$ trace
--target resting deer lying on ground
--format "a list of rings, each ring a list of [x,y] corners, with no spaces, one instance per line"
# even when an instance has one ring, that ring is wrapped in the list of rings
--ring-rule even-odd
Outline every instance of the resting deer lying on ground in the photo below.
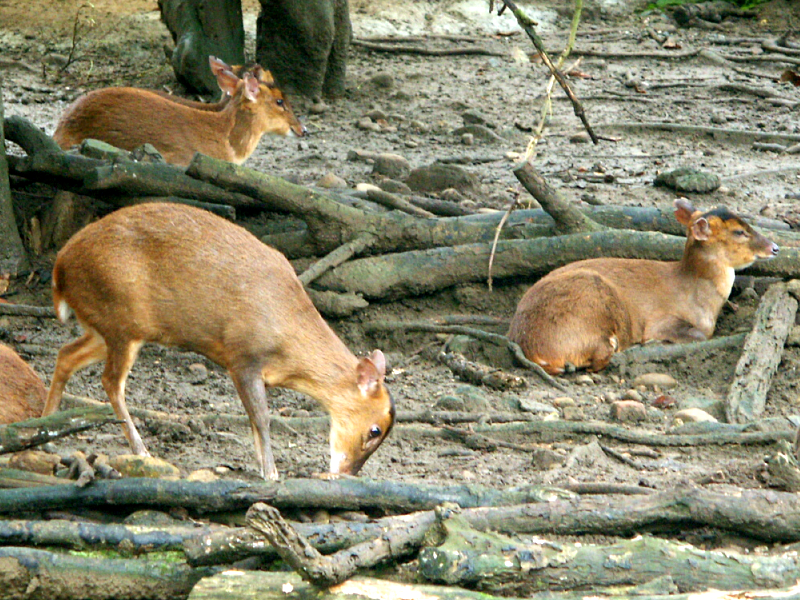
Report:
[[[579,261],[554,270],[529,289],[520,300],[507,336],[520,345],[526,357],[541,366],[551,375],[562,374],[569,366],[597,371],[606,367],[612,355],[633,345],[658,340],[678,343],[705,340],[713,334],[718,316],[732,289],[735,270],[747,267],[758,259],[770,258],[778,254],[778,246],[754,230],[740,218],[725,208],[718,208],[705,213],[698,212],[686,199],[674,201],[677,220],[687,228],[687,239],[682,260],[672,262],[635,259],[602,258]]]

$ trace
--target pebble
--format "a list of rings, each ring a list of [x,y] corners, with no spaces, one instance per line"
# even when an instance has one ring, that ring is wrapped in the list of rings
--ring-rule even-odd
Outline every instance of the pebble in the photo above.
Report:
[[[637,390],[632,388],[627,390],[623,393],[622,398],[626,400],[631,400],[639,402],[643,402],[643,397],[641,393]]]
[[[461,143],[464,145],[470,146],[474,144],[475,138],[474,140],[474,135],[470,133],[464,133],[461,137]]]
[[[677,407],[680,410],[695,409],[699,409],[712,416],[719,421],[725,421],[725,402],[720,399],[704,397],[688,397],[680,400]]]
[[[583,132],[581,133],[575,134],[569,137],[569,142],[577,144],[580,143],[590,143],[591,139],[588,133]]]
[[[411,189],[404,182],[395,180],[395,179],[388,178],[380,181],[379,184],[379,188],[384,191],[392,193],[407,194],[411,194]]]
[[[156,478],[172,480],[180,478],[180,472],[178,468],[164,460],[155,457],[132,455],[134,454],[125,454],[113,457],[109,461],[110,466],[120,472],[124,477],[141,477]]]
[[[340,177],[331,172],[327,172],[323,177],[318,180],[316,185],[322,188],[329,189],[340,189],[347,188],[348,186],[346,181]]]
[[[703,410],[698,408],[689,408],[675,412],[672,417],[672,422],[673,426],[677,426],[691,422],[719,422],[715,417]]]
[[[395,83],[394,77],[388,73],[381,73],[372,77],[370,81],[374,86],[385,89],[391,89],[394,87]]]
[[[646,407],[640,402],[629,400],[620,400],[611,404],[611,417],[615,420],[622,422],[633,423],[642,421],[646,419],[647,415]]]
[[[462,112],[461,117],[465,125],[475,124],[480,125],[484,125],[490,127],[495,127],[489,121],[485,114],[476,109],[469,109]]]
[[[530,398],[519,398],[519,409],[524,412],[548,414],[553,414],[557,413],[557,409],[553,406],[547,403],[534,400]]]
[[[576,406],[576,402],[573,398],[569,397],[558,397],[553,400],[552,403],[556,408],[562,408],[572,406]]]
[[[188,366],[189,376],[189,382],[196,385],[203,383],[208,379],[209,374],[206,366],[202,363],[194,363]]]
[[[408,160],[401,155],[390,153],[382,153],[377,156],[373,165],[373,174],[380,174],[395,179],[403,179],[409,175],[411,171],[411,166]]]
[[[457,190],[453,188],[447,188],[441,192],[439,196],[443,200],[451,202],[459,203],[465,200],[464,196]]]
[[[584,414],[582,408],[575,406],[567,406],[562,409],[562,415],[564,420],[569,421],[580,421],[584,420]]]
[[[539,470],[547,470],[563,464],[564,457],[555,451],[545,448],[536,448],[531,453],[531,463],[534,469]]]
[[[594,382],[590,375],[584,373],[575,377],[574,382],[580,385],[590,385],[594,383]]]
[[[187,481],[191,481],[210,482],[215,481],[219,479],[219,477],[213,470],[208,468],[204,468],[191,472],[186,478]]]
[[[383,121],[387,121],[387,115],[383,110],[379,109],[374,109],[365,115],[375,122]]]
[[[677,381],[674,378],[667,374],[661,373],[647,373],[638,376],[634,379],[633,384],[634,387],[643,386],[652,389],[669,389],[673,388],[677,385]]]
[[[412,190],[424,192],[434,192],[452,188],[458,189],[459,191],[472,190],[478,187],[478,178],[473,174],[457,165],[441,164],[428,165],[411,170],[406,182]]]
[[[381,191],[380,187],[374,184],[366,182],[361,182],[356,184],[354,190],[362,192],[377,191]]]
[[[486,142],[500,142],[504,141],[502,137],[484,125],[478,125],[474,124],[472,125],[468,125],[455,129],[452,133],[457,136],[462,136],[465,134],[472,134],[475,139],[479,139]]]
[[[362,117],[357,123],[357,128],[368,131],[379,132],[381,131],[381,126],[377,123],[373,121],[368,117]]]
[[[421,121],[417,120],[413,120],[409,122],[409,128],[413,131],[419,133],[427,133],[430,131],[430,127]]]

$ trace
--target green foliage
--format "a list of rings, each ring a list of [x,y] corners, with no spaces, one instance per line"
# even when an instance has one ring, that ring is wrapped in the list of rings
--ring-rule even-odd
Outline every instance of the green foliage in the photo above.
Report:
[[[694,4],[703,2],[708,0],[657,0],[647,5],[646,10],[660,10],[662,11],[671,6],[679,6],[689,4]],[[725,0],[728,2],[743,10],[751,9],[761,4],[768,2],[770,0]]]

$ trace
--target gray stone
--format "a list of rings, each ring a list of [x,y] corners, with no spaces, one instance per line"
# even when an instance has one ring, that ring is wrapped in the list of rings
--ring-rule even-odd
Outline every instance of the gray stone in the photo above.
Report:
[[[643,386],[647,388],[653,389],[657,388],[662,389],[669,389],[673,388],[677,385],[677,381],[674,378],[667,374],[661,373],[648,373],[637,376],[633,382],[633,387]]]
[[[399,155],[390,153],[384,153],[378,155],[375,159],[373,167],[373,174],[380,174],[395,179],[403,179],[411,173],[411,167],[409,161],[405,158]]]
[[[461,192],[474,190],[478,185],[478,180],[476,176],[462,168],[455,165],[435,164],[428,166],[416,168],[410,172],[406,182],[412,190],[424,192],[434,192],[444,190],[448,188],[455,188]]]

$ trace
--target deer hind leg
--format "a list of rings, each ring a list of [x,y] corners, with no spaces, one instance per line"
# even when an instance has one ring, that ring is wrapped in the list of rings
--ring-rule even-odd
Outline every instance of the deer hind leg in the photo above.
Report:
[[[145,456],[149,455],[128,411],[125,402],[125,388],[127,377],[139,351],[143,343],[142,341],[133,341],[114,345],[109,348],[104,371],[102,377],[102,383],[117,417],[124,421],[123,426],[124,432],[134,454]]]
[[[107,354],[107,347],[104,341],[96,331],[87,328],[86,333],[76,340],[62,347],[58,354],[56,364],[42,415],[47,416],[55,412],[58,408],[67,382],[76,371],[105,359]]]
[[[231,371],[231,375],[238,393],[250,420],[254,438],[256,456],[259,466],[261,475],[264,479],[277,480],[279,477],[271,448],[270,435],[270,418],[264,380],[260,369],[245,369],[247,370]]]

